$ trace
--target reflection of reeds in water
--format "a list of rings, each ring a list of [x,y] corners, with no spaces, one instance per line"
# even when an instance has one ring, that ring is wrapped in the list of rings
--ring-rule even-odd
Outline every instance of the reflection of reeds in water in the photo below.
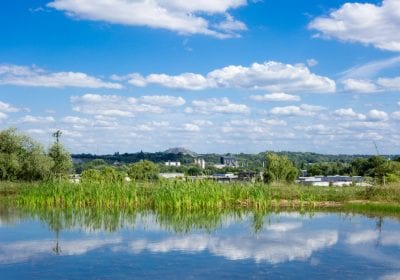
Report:
[[[29,219],[35,219],[40,221],[57,234],[62,231],[67,230],[102,231],[113,232],[123,229],[135,230],[139,226],[146,230],[149,229],[164,230],[177,233],[186,233],[199,230],[209,232],[227,225],[250,219],[252,228],[255,234],[262,231],[265,223],[269,224],[279,217],[280,210],[218,209],[188,210],[171,210],[167,209],[151,210],[120,209],[114,208],[62,208],[58,207],[48,208],[32,208],[28,206],[9,206],[7,207],[0,207],[0,222],[5,223],[14,224],[20,220]],[[359,208],[357,209],[348,209],[348,211],[340,214],[345,217],[354,213],[361,213],[373,218],[385,216],[390,216],[394,218],[399,219],[398,213],[369,211],[368,208]],[[311,218],[317,213],[311,210],[296,212],[292,212],[295,216]],[[322,210],[318,210],[319,215]],[[287,212],[284,213],[291,215]]]
[[[235,221],[239,220],[243,217],[247,217],[248,213],[225,211],[227,210],[189,212],[185,211],[160,211],[162,212],[144,211],[137,212],[133,210],[109,208],[104,209],[96,208],[85,208],[81,209],[61,208],[51,208],[53,209],[40,208],[33,209],[26,207],[19,207],[13,210],[13,217],[8,216],[9,220],[13,219],[17,220],[34,218],[39,220],[48,226],[51,231],[58,232],[64,230],[79,229],[87,231],[104,231],[113,232],[122,229],[134,229],[139,223],[144,229],[151,228],[157,228],[180,233],[186,233],[195,230],[200,230],[211,231],[222,226],[227,221]],[[0,219],[3,220],[3,215]]]
[[[17,220],[28,219],[36,219],[42,222],[48,226],[50,230],[57,232],[62,230],[81,229],[87,231],[104,231],[113,232],[125,228],[134,228],[136,224],[138,215],[137,212],[128,210],[109,209],[91,208],[76,209],[70,208],[32,208],[19,206],[13,209],[13,219]],[[0,219],[4,219],[1,215]]]
[[[214,210],[192,211],[158,211],[154,213],[156,220],[157,224],[162,228],[170,231],[184,233],[190,232],[194,230],[204,230],[208,232],[221,227],[221,226],[232,221],[238,221],[247,216],[250,212],[235,210],[237,211],[232,211],[220,209],[216,209]]]
[[[397,219],[400,215],[400,204],[377,203],[372,203],[365,202],[361,203],[357,203],[345,204],[343,208],[343,210],[358,213],[375,216],[379,215],[396,217]]]

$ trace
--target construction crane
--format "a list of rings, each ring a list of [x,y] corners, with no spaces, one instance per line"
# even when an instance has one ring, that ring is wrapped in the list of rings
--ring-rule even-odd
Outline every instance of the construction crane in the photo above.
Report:
[[[377,156],[379,156],[380,155],[377,144],[374,140],[373,143],[374,144]]]

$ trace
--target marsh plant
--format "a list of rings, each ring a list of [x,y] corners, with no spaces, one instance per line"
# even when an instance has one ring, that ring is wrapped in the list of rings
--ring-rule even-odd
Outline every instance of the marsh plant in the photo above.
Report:
[[[19,190],[15,198],[17,205],[41,208],[99,208],[138,209],[188,211],[201,211],[205,209],[246,209],[259,210],[286,207],[298,208],[305,207],[338,207],[347,203],[357,201],[364,201],[396,204],[400,203],[400,188],[394,185],[376,188],[372,192],[369,188],[355,187],[320,187],[289,185],[267,185],[263,183],[240,183],[224,184],[209,180],[183,181],[158,180],[160,181],[137,181],[127,182],[123,181],[107,182],[102,181],[90,182],[86,181],[76,184],[65,181],[55,181],[36,184],[27,184]]]

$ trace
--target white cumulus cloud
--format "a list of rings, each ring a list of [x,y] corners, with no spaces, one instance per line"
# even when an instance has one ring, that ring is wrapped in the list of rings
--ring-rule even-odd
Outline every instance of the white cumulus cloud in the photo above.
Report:
[[[250,96],[251,99],[257,101],[266,101],[264,102],[273,101],[300,101],[301,99],[299,96],[287,94],[285,93],[270,93],[272,94],[258,95],[254,95]]]
[[[368,118],[373,121],[383,121],[387,120],[389,116],[388,115],[386,112],[373,109],[368,112]]]
[[[200,127],[198,125],[191,123],[187,123],[189,124],[184,124],[183,129],[185,131],[192,132],[196,132],[200,131]]]
[[[396,52],[400,51],[400,33],[397,31],[400,30],[400,2],[397,0],[383,0],[381,4],[361,3],[346,3],[338,9],[333,11],[327,16],[318,17],[309,24],[309,28],[317,30],[325,37],[338,39],[342,41],[357,42],[367,45],[371,45],[377,48]]]
[[[7,114],[6,114],[2,112],[0,112],[0,121],[3,120],[7,119],[8,118]]]
[[[20,122],[25,123],[32,123],[39,124],[54,123],[55,121],[54,117],[50,116],[44,117],[38,116],[26,115],[20,119]]]
[[[387,78],[380,78],[377,80],[377,84],[387,90],[396,90],[396,91],[400,90],[400,75],[399,77]]]
[[[342,82],[343,84],[344,91],[349,92],[365,93],[369,93],[378,91],[378,89],[377,85],[373,82],[368,80],[356,79],[347,79]]]
[[[16,86],[39,87],[64,88],[65,87],[94,88],[121,89],[123,86],[117,83],[106,82],[98,78],[90,76],[84,73],[78,72],[57,72],[51,73],[36,67],[32,67],[13,65],[0,65],[0,85],[12,85]]]
[[[177,97],[165,95],[145,96],[136,98],[132,97],[127,97],[116,95],[108,95],[90,94],[91,93],[80,96],[72,96],[70,99],[74,111],[91,115],[99,116],[118,117],[132,117],[139,113],[149,113],[158,114],[165,113],[168,107],[178,107],[183,105],[187,102],[181,97]],[[75,117],[70,117],[62,121],[71,123],[81,121]]]
[[[213,98],[202,100],[196,100],[192,101],[190,109],[187,108],[186,112],[189,113],[195,112],[203,114],[219,113],[228,114],[246,114],[250,112],[248,105],[232,103],[228,98],[224,97],[225,98]]]
[[[339,117],[347,119],[351,119],[364,120],[366,119],[366,116],[362,114],[358,113],[357,113],[351,108],[342,108],[334,111],[334,114]]]
[[[254,63],[249,66],[233,65],[214,70],[205,75],[193,73],[183,73],[178,75],[158,74],[151,74],[145,77],[137,73],[122,76],[112,75],[113,80],[122,80],[126,79],[133,85],[142,87],[151,84],[159,85],[170,88],[192,90],[202,90],[212,88],[235,88],[259,90],[264,90],[272,92],[311,92],[326,93],[335,92],[336,88],[335,82],[327,77],[319,76],[313,73],[305,66],[301,64],[294,65],[271,61],[261,63]]]
[[[0,112],[9,113],[17,112],[21,110],[7,103],[0,101]]]
[[[62,119],[62,122],[69,124],[78,125],[82,125],[89,124],[90,122],[90,120],[83,118],[75,116],[67,116]]]
[[[391,115],[392,118],[396,120],[400,120],[400,111],[395,111],[397,112],[393,112]]]
[[[138,100],[144,103],[158,106],[175,107],[184,105],[186,102],[182,97],[178,97],[166,95],[156,95],[152,96],[143,96]]]
[[[201,34],[221,38],[238,37],[237,31],[241,31],[247,29],[245,24],[235,19],[229,14],[229,10],[238,8],[247,4],[247,0],[220,0],[216,1],[208,0],[193,0],[189,1],[175,0],[139,0],[135,1],[117,0],[55,0],[46,5],[52,8],[66,12],[67,15],[79,18],[97,21],[103,21],[115,24],[120,24],[134,26],[143,26],[154,28],[164,29],[184,34]]]
[[[400,77],[390,77],[392,78],[385,77],[381,77],[375,80],[355,79],[347,79],[342,82],[344,91],[350,92],[363,93],[381,92],[388,91],[400,91]]]
[[[12,113],[19,112],[20,110],[20,109],[13,106],[11,104],[0,101],[0,121],[3,120],[7,119],[8,117],[7,113]],[[1,71],[1,67],[0,70]],[[0,73],[1,76],[1,72]]]
[[[325,109],[324,107],[306,104],[303,104],[299,106],[293,106],[275,107],[270,110],[270,113],[274,115],[289,116],[315,116],[317,112],[319,112]]]

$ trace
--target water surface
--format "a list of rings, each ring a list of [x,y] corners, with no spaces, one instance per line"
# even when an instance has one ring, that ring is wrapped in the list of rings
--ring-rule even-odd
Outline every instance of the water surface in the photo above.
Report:
[[[388,279],[400,279],[400,224],[397,219],[333,213],[301,214],[297,212],[288,212],[264,214],[240,213],[179,213],[169,214],[109,212],[105,213],[93,211],[69,212],[58,210],[29,214],[14,210],[2,210],[0,218],[0,279],[7,279],[197,279]]]

